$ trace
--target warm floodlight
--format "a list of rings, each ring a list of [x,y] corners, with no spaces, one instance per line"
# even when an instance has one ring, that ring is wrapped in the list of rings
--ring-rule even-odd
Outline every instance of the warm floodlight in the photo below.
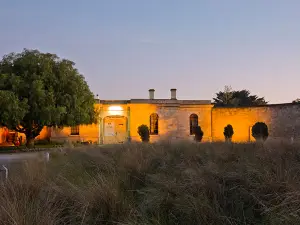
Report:
[[[123,108],[120,106],[110,106],[108,109],[109,115],[119,115],[119,116],[123,115]]]
[[[111,106],[107,109],[109,109],[109,111],[123,111],[122,107],[120,106]]]

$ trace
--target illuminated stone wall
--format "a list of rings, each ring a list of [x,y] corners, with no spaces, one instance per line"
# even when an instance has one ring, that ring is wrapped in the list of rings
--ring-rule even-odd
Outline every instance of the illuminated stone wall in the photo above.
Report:
[[[45,127],[44,127],[40,133],[35,139],[36,140],[40,140],[47,139],[50,135],[51,133],[49,128]],[[4,128],[1,128],[0,126],[0,144],[5,142],[5,135]],[[17,133],[17,137],[20,138],[21,136],[23,143],[26,139],[26,137],[24,133],[20,133],[16,132]]]
[[[265,122],[268,126],[270,135],[268,140],[279,139],[283,139],[290,140],[292,136],[295,140],[300,139],[300,104],[284,104],[263,106],[259,107],[229,108],[214,108],[209,104],[180,104],[175,101],[171,104],[166,104],[163,102],[154,104],[148,103],[134,103],[123,101],[125,102],[113,102],[110,104],[96,104],[95,106],[100,113],[101,118],[112,116],[123,116],[126,120],[126,128],[129,126],[130,130],[124,128],[133,141],[141,141],[137,131],[139,126],[144,124],[150,127],[150,114],[157,113],[159,117],[159,135],[151,135],[150,139],[153,143],[158,140],[171,139],[188,139],[192,140],[194,138],[190,134],[190,127],[189,118],[191,114],[197,114],[198,118],[198,123],[204,132],[203,141],[224,141],[224,137],[223,132],[226,125],[231,124],[234,130],[233,141],[240,142],[255,141],[251,134],[251,127],[257,122]],[[102,124],[82,125],[79,126],[80,135],[71,135],[71,127],[65,127],[61,129],[48,128],[44,128],[41,133],[36,139],[45,139],[51,136],[51,140],[63,142],[67,140],[75,142],[78,141],[87,141],[98,142],[102,138],[104,141],[104,121],[102,119]],[[110,106],[117,106],[121,108],[120,112],[116,107],[112,111]],[[0,128],[0,144],[3,140],[1,134],[3,129]]]
[[[159,117],[158,127],[159,131],[159,135],[151,135],[150,140],[153,142],[158,140],[171,139],[193,139],[193,136],[190,135],[190,124],[189,119],[190,115],[194,113],[198,115],[198,122],[204,132],[204,136],[203,140],[207,141],[211,139],[211,105],[193,106],[172,106],[162,105],[140,104],[132,104],[130,107],[130,114],[131,118],[130,120],[131,136],[132,140],[136,141],[140,140],[137,130],[140,125],[144,124],[150,127],[150,115],[153,113],[157,113]]]
[[[257,122],[262,122],[266,123],[269,129],[269,139],[272,140],[280,139],[284,140],[290,140],[292,136],[294,139],[298,139],[300,136],[300,105],[288,104],[281,104],[277,105],[272,105],[257,107],[231,108],[212,108],[212,135],[213,141],[224,141],[224,134],[223,136],[224,127],[228,124],[232,124],[234,131],[234,135],[232,140],[236,142],[242,142],[253,141],[254,139],[251,134],[251,127]]]
[[[83,142],[90,141],[94,143],[98,143],[101,136],[99,135],[103,135],[103,126],[105,125],[100,126],[100,125],[101,124],[97,123],[96,124],[86,125],[80,125],[79,128],[79,135],[71,135],[71,127],[64,127],[60,129],[58,128],[52,128],[51,131],[51,139],[52,141],[63,142],[67,141],[74,142]],[[108,116],[122,116],[126,117],[127,115],[127,104],[117,104],[124,110],[120,111],[116,110],[112,111],[109,110],[109,107],[114,105],[113,104],[111,105],[95,104],[95,109],[99,112],[99,116],[102,118],[102,122],[104,122],[103,118],[107,117]]]
[[[5,139],[4,134],[4,130],[1,126],[0,129],[0,143],[3,143],[4,141],[4,137]]]
[[[123,116],[127,118],[129,115],[130,136],[133,141],[141,141],[137,131],[139,126],[144,124],[150,127],[150,115],[156,112],[159,116],[159,135],[150,135],[150,139],[153,143],[158,140],[171,139],[188,139],[192,140],[193,136],[190,135],[189,118],[193,113],[198,115],[198,122],[204,132],[203,141],[224,141],[224,137],[223,132],[226,125],[231,124],[234,130],[234,134],[232,140],[235,142],[240,142],[255,141],[251,134],[251,127],[257,122],[265,122],[268,126],[270,135],[269,140],[276,139],[290,139],[292,136],[295,140],[300,137],[300,105],[287,104],[275,105],[271,105],[260,107],[228,108],[212,108],[212,105],[183,105],[145,104],[141,103],[133,104],[121,104],[123,111],[117,112],[112,112],[108,110],[111,105],[100,105],[102,118],[115,115]],[[80,126],[80,135],[76,136],[70,135],[70,126],[60,130],[58,129],[53,130],[51,134],[53,140],[88,141],[98,142],[101,133],[103,137],[103,128],[96,124],[85,126]]]
[[[147,125],[150,129],[150,115],[153,113],[157,113],[157,106],[152,104],[146,104],[140,103],[138,104],[129,104],[130,110],[130,117],[129,121],[130,125],[130,134],[132,141],[140,141],[140,138],[138,134],[138,127],[143,124]],[[158,135],[151,135],[150,140],[154,141],[158,139]],[[159,133],[161,130],[161,121],[159,118]]]
[[[40,133],[35,139],[37,140],[41,140],[48,139],[50,137],[51,133],[51,129],[47,127],[44,127]],[[24,138],[26,137],[24,136],[26,135],[22,134]]]
[[[90,125],[80,125],[79,128],[79,135],[71,135],[71,127],[63,127],[62,129],[56,128],[51,128],[51,139],[52,141],[63,142],[67,141],[67,140],[71,142],[80,142],[91,141],[95,143],[99,142],[98,141],[98,124],[94,124]]]
[[[57,141],[63,141],[67,140],[74,141],[86,141],[90,140],[94,142],[98,142],[100,137],[101,139],[106,141],[104,129],[105,123],[105,118],[111,116],[123,116],[127,118],[130,129],[128,133],[130,136],[132,141],[140,141],[140,137],[138,134],[138,127],[143,124],[147,125],[150,129],[150,115],[153,113],[157,113],[159,117],[159,121],[158,125],[159,131],[159,135],[150,135],[150,141],[153,142],[166,139],[194,139],[190,134],[190,125],[189,118],[191,114],[198,114],[198,122],[204,133],[203,141],[211,141],[211,111],[212,105],[200,105],[184,106],[178,105],[173,106],[143,103],[138,103],[134,104],[128,103],[130,104],[118,104],[122,109],[122,111],[114,110],[109,110],[110,106],[114,106],[114,104],[103,105],[101,104],[95,106],[99,109],[102,120],[102,125],[95,124],[84,126],[80,126],[80,135],[71,135],[71,127],[65,127],[62,129],[52,129],[51,135],[51,139]]]

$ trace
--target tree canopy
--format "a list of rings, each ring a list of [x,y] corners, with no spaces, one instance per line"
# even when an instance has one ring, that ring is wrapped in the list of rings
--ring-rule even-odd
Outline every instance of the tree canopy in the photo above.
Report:
[[[26,134],[27,144],[32,144],[35,137],[39,135],[44,126],[70,126],[82,124],[90,124],[95,120],[94,101],[94,96],[82,75],[74,67],[75,63],[66,59],[60,59],[57,55],[48,53],[42,53],[37,50],[31,50],[25,49],[20,53],[11,53],[4,56],[0,63],[0,125],[5,126],[12,130]]]
[[[259,97],[256,95],[251,95],[249,90],[244,89],[242,90],[236,91],[232,90],[230,86],[225,86],[225,87],[224,91],[221,91],[217,93],[215,98],[213,98],[213,103],[217,106],[248,106],[263,105],[267,104],[267,103],[264,98],[265,97]]]

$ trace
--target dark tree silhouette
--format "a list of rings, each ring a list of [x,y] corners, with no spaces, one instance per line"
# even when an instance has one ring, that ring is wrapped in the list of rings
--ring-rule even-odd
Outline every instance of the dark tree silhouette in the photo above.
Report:
[[[231,141],[232,137],[234,133],[232,125],[228,124],[225,128],[224,126],[224,131],[223,133],[226,140],[227,141]]]
[[[252,128],[252,136],[257,140],[261,140],[265,141],[268,137],[269,136],[268,127],[264,122],[257,122]]]
[[[142,124],[142,126],[141,124],[138,128],[138,134],[139,134],[142,141],[143,142],[149,142],[150,138],[150,133],[149,129],[147,125]]]
[[[265,101],[264,97],[259,97],[256,95],[251,95],[249,90],[244,89],[244,90],[237,91],[233,91],[230,87],[226,86],[225,87],[224,91],[221,91],[217,93],[215,98],[213,98],[213,103],[217,106],[249,106],[262,105],[266,105],[268,101]]]

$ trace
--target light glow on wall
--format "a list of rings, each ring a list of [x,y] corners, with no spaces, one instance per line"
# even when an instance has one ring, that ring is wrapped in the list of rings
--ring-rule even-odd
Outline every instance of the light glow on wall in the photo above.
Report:
[[[123,108],[120,106],[110,106],[108,109],[108,113],[111,115],[123,115]]]
[[[109,111],[123,111],[123,108],[120,106],[110,106],[109,109]]]

